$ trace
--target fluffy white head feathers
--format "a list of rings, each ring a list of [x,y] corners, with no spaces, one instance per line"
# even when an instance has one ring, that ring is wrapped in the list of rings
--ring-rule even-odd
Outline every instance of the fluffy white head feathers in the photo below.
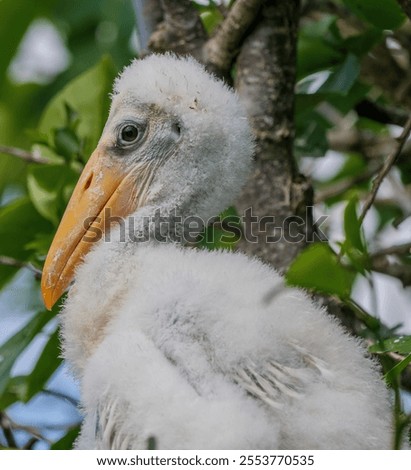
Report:
[[[178,119],[182,129],[182,142],[179,147],[179,159],[171,159],[158,170],[157,182],[161,180],[161,184],[169,187],[168,195],[179,193],[183,199],[189,191],[192,205],[190,209],[193,214],[208,217],[216,215],[232,203],[248,175],[254,147],[254,142],[244,109],[241,105],[237,96],[227,85],[206,71],[204,67],[192,58],[167,54],[149,56],[141,60],[134,60],[121,74],[116,81],[114,87],[112,110],[116,108],[145,105],[153,105],[164,112]],[[194,185],[198,195],[193,194]]]

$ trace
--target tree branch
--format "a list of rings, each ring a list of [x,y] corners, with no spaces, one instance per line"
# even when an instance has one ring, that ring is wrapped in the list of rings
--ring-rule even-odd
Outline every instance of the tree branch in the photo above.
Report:
[[[30,152],[19,148],[8,146],[0,145],[0,153],[10,155],[28,162],[30,163],[45,164],[49,163],[49,160],[34,152]]]
[[[203,59],[203,46],[207,38],[207,36],[198,13],[190,0],[161,0],[164,16],[164,21],[159,24],[157,29],[152,35],[148,45],[150,49],[155,52],[159,52],[172,51],[178,54],[190,54],[201,62]]]
[[[411,363],[406,366],[406,367],[401,374],[401,385],[405,390],[411,391]],[[397,364],[404,360],[405,356],[397,353],[391,352],[386,353],[374,353],[372,354],[378,358],[383,355],[387,356]],[[372,346],[376,343],[368,338],[365,342],[368,347]]]
[[[362,173],[354,177],[335,182],[331,186],[324,189],[316,192],[314,200],[316,204],[323,202],[329,199],[343,194],[355,186],[359,184],[367,181],[375,174],[376,170],[372,168],[368,168]]]
[[[377,135],[371,132],[364,130],[360,130],[354,127],[346,128],[339,126],[330,129],[327,133],[327,139],[330,149],[340,152],[357,152],[364,155],[366,160],[385,158],[387,154],[391,154],[396,148],[397,141],[394,137],[387,135]],[[402,152],[408,153],[407,145]],[[409,153],[411,154],[411,147],[410,145]]]
[[[411,20],[411,0],[397,0],[400,5],[405,13]]]
[[[397,256],[406,255],[410,255],[411,251],[411,242],[406,243],[397,245],[394,245],[390,247],[380,249],[380,250],[376,251],[371,254],[372,257],[376,257],[392,255],[399,255]]]
[[[219,75],[226,76],[228,75],[234,58],[238,52],[240,44],[245,34],[254,22],[264,0],[237,0],[230,9],[227,16],[214,35],[205,45],[204,50],[205,62],[209,70]]]
[[[367,213],[371,207],[375,200],[378,191],[382,182],[398,159],[404,146],[406,141],[411,133],[411,116],[410,116],[398,140],[397,148],[389,156],[386,161],[382,166],[376,177],[373,182],[371,191],[368,198],[366,200],[359,218],[359,222],[362,223]]]
[[[400,126],[404,126],[406,124],[409,113],[401,110],[394,107],[387,106],[383,106],[377,103],[371,101],[366,98],[358,103],[355,107],[355,109],[358,115],[375,121],[384,124],[392,124]]]
[[[387,257],[373,257],[372,262],[371,269],[376,272],[390,276],[399,279],[402,283],[403,287],[411,286],[411,266],[406,264],[391,263]]]
[[[396,245],[378,250],[370,255],[371,261],[371,270],[394,277],[400,280],[404,287],[411,286],[411,265],[393,261],[389,258],[394,256],[398,257],[410,255],[411,249],[411,242],[403,244]]]
[[[37,428],[31,426],[27,426],[19,424],[13,421],[4,411],[0,411],[0,426],[4,431],[7,429],[11,432],[12,439],[9,443],[9,439],[7,444],[11,443],[15,445],[11,445],[9,446],[17,450],[17,445],[16,445],[12,431],[14,429],[24,431],[31,435],[38,440],[42,440],[50,444],[50,441],[41,434]]]
[[[79,405],[79,402],[74,398],[57,391],[52,390],[48,389],[41,390],[43,394],[49,395],[62,400],[65,401],[69,402],[71,404],[77,409]]]
[[[13,433],[11,420],[8,417],[4,412],[0,411],[0,427],[3,431],[8,447],[12,449],[17,449],[17,446]]]
[[[4,266],[8,266],[20,269],[23,268],[30,270],[35,275],[36,279],[41,279],[42,274],[41,270],[33,266],[31,263],[23,262],[19,260],[9,257],[4,256],[0,256],[0,265]]]
[[[253,172],[237,203],[238,211],[242,213],[251,206],[253,215],[261,218],[268,215],[276,217],[274,222],[261,227],[256,236],[255,243],[240,242],[239,247],[250,254],[258,256],[281,270],[285,269],[306,243],[306,234],[311,232],[311,215],[305,208],[311,205],[312,190],[310,185],[298,172],[293,155],[294,121],[294,90],[296,67],[296,47],[300,0],[267,0],[263,5],[259,21],[244,41],[242,48],[237,60],[236,88],[245,107],[256,138],[256,160]],[[270,243],[266,235],[274,237],[278,241]],[[289,224],[296,221],[297,216],[299,224]]]

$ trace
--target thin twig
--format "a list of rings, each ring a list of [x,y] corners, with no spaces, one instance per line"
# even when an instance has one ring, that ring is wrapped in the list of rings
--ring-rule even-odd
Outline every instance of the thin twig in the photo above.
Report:
[[[229,71],[232,61],[239,49],[240,44],[246,32],[254,22],[263,2],[262,0],[237,0],[230,9],[227,16],[218,29],[215,34],[205,45],[205,60],[208,65],[208,68],[217,73],[224,75]]]
[[[39,438],[35,437],[31,437],[24,446],[22,450],[32,450],[34,446],[38,441],[39,443]]]
[[[410,116],[399,138],[398,139],[398,143],[396,149],[389,156],[386,161],[382,166],[373,182],[371,191],[369,195],[364,204],[359,220],[360,224],[362,223],[369,210],[373,204],[375,200],[376,196],[381,184],[399,157],[404,146],[406,141],[411,133],[411,116]]]
[[[26,432],[30,434],[39,440],[43,440],[48,443],[52,443],[48,439],[43,436],[37,428],[30,426],[19,424],[14,421],[3,411],[0,414],[0,423],[3,427],[5,422],[9,428]],[[17,448],[16,444],[14,443],[14,448]],[[4,426],[3,429],[4,431]]]
[[[411,252],[411,242],[410,242],[402,244],[396,245],[395,245],[385,248],[383,248],[379,250],[372,253],[371,252],[371,257],[377,257],[391,255],[403,255],[410,254]]]
[[[51,425],[53,424],[43,424],[45,423],[39,424],[40,428],[47,431],[68,431],[72,429],[74,429],[82,425],[82,421],[81,419],[73,423],[66,423]]]
[[[0,145],[0,153],[10,155],[23,160],[30,163],[45,164],[49,163],[49,160],[43,157],[35,152],[30,152],[19,148],[8,146]]]
[[[371,269],[376,272],[382,273],[398,279],[402,282],[403,286],[406,287],[411,285],[411,267],[408,263],[391,262],[389,258],[391,256],[401,256],[410,255],[411,247],[411,242],[392,246],[374,252],[370,254],[371,262]]]
[[[402,282],[403,287],[411,286],[411,266],[408,264],[391,263],[387,256],[381,256],[372,258],[371,269],[376,272],[383,274],[385,274],[398,279]]]
[[[408,391],[411,391],[411,362],[401,371],[401,387]],[[376,353],[370,353],[374,356],[380,359],[385,356],[388,357],[397,364],[401,363],[406,357],[396,352],[378,352]],[[369,338],[364,340],[367,347],[368,348],[378,343]]]
[[[14,439],[12,422],[6,414],[5,412],[0,412],[0,427],[3,431],[8,447],[13,449],[17,449],[17,445],[15,439]]]
[[[35,275],[36,279],[40,279],[42,275],[42,271],[34,266],[30,263],[25,262],[9,257],[4,256],[0,256],[0,265],[14,267],[19,269],[24,268],[30,270]]]
[[[358,103],[355,107],[356,112],[360,116],[365,117],[384,124],[392,124],[400,126],[404,126],[406,124],[408,117],[408,113],[395,107],[387,106],[383,106],[380,104],[367,99],[364,99]]]
[[[370,168],[363,173],[351,178],[349,178],[336,182],[331,186],[318,191],[315,196],[315,204],[320,203],[325,201],[331,198],[336,197],[343,194],[354,186],[369,180],[376,173],[376,169]]]
[[[41,392],[44,394],[52,396],[56,398],[62,399],[63,401],[67,401],[75,407],[77,408],[79,405],[78,401],[74,398],[57,391],[46,389]]]

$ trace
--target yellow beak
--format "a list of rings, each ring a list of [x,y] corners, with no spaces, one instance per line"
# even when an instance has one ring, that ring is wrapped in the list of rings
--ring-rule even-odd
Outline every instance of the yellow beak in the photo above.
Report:
[[[112,158],[97,148],[86,165],[73,193],[48,253],[43,270],[41,286],[43,298],[46,308],[50,310],[68,287],[73,279],[76,268],[90,250],[94,241],[98,241],[109,228],[111,221],[119,217],[123,218],[135,211],[142,203],[138,194],[137,187],[142,168],[136,168],[132,172],[123,161]]]

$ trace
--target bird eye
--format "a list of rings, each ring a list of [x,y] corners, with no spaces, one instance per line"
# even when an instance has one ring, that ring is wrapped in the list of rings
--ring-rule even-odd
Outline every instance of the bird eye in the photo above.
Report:
[[[139,137],[139,131],[136,125],[128,123],[120,129],[120,143],[124,144],[125,145],[135,142]]]

